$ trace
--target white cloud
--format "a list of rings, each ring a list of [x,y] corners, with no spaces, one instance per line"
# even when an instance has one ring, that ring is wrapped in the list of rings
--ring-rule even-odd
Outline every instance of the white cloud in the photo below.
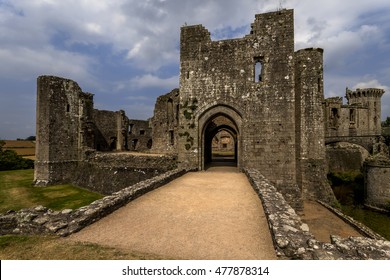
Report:
[[[43,74],[64,76],[75,79],[81,79],[92,83],[93,77],[88,72],[88,65],[92,65],[94,63],[93,59],[74,53],[63,51],[58,51],[50,47],[46,47],[39,50],[22,47],[16,47],[13,49],[0,49],[0,60],[3,65],[7,65],[7,67],[0,67],[0,76],[3,78],[18,79],[25,80],[34,79],[39,75]]]
[[[346,86],[357,85],[362,82],[378,81],[378,85],[390,86],[389,70],[390,58],[386,55],[390,46],[390,22],[388,18],[390,7],[388,0],[357,0],[353,1],[325,0],[288,0],[284,1],[266,0],[196,0],[144,0],[69,0],[65,1],[49,0],[0,0],[0,79],[34,79],[41,74],[51,74],[65,76],[91,88],[106,94],[119,91],[124,92],[128,89],[132,91],[133,102],[136,98],[136,91],[146,88],[163,93],[178,86],[178,77],[161,78],[163,72],[165,77],[176,74],[164,72],[167,68],[179,68],[179,47],[180,27],[186,24],[203,24],[211,33],[213,38],[229,37],[235,29],[244,34],[253,21],[256,13],[274,11],[281,7],[295,9],[295,33],[296,49],[308,47],[324,47],[327,96],[335,94],[341,97]],[[109,46],[113,54],[105,54],[103,59],[95,52],[88,53],[88,48],[97,50],[102,45]],[[123,63],[116,69],[112,66],[111,55],[123,59]],[[379,49],[383,56],[375,62],[373,58]],[[154,106],[148,104],[142,108],[150,110]],[[112,69],[121,73],[108,72]],[[78,50],[83,45],[83,51]]]
[[[386,91],[390,90],[389,89],[389,87],[381,84],[378,80],[374,79],[373,80],[369,80],[358,82],[360,83],[355,84],[353,88],[355,89],[374,88],[378,88],[383,89]]]
[[[146,74],[146,75],[134,77],[129,83],[129,85],[138,89],[149,88],[162,88],[167,90],[171,89],[176,88],[179,86],[179,77],[177,76],[173,76],[169,78],[165,79],[160,78],[156,76],[150,74]]]

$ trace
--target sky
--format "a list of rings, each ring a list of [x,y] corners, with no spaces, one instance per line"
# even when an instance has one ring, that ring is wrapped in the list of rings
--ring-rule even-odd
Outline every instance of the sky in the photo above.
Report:
[[[346,87],[352,89],[370,87],[383,88],[386,92],[382,99],[382,120],[390,115],[390,2],[386,0],[357,0],[351,1],[327,0],[134,0],[0,0],[0,139],[26,138],[35,134],[36,90],[36,78],[41,75],[53,75],[75,80],[83,91],[93,93],[95,108],[116,111],[122,109],[130,119],[147,119],[152,116],[156,98],[179,86],[179,43],[181,25],[203,24],[210,32],[213,40],[241,38],[250,32],[250,25],[254,20],[255,14],[273,11],[283,8],[294,9],[295,50],[310,47],[324,48],[324,71],[325,97],[344,96]]]

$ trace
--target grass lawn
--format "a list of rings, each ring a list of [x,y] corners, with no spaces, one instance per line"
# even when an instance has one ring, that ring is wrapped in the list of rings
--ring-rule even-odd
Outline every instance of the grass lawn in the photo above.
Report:
[[[96,200],[103,197],[102,195],[92,192],[70,185],[60,185],[45,187],[36,187],[32,185],[34,169],[24,170],[0,171],[0,213],[3,213],[10,209],[17,210],[42,205],[54,210],[71,209],[75,209],[85,205],[87,205]]]
[[[139,253],[87,243],[74,242],[67,239],[54,236],[17,236],[7,235],[5,236],[0,236],[0,259],[27,260],[82,260],[86,259],[91,260],[110,260],[121,259],[125,260],[142,259],[161,259],[161,257]],[[74,209],[88,204],[104,196],[70,185],[61,185],[46,187],[35,187],[32,185],[33,177],[33,170],[16,170],[14,171],[0,171],[0,213],[3,213],[10,209],[17,210],[42,205],[50,208],[54,210]]]
[[[88,243],[74,242],[67,239],[54,236],[11,236],[0,236],[0,259],[3,260],[144,260],[167,259],[159,256],[134,252]]]

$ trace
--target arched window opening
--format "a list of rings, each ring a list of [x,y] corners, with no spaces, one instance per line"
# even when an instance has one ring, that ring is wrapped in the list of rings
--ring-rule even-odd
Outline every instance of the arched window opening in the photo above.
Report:
[[[254,59],[255,64],[254,65],[254,74],[255,72],[254,81],[257,83],[262,81],[263,79],[263,65],[262,58],[260,57],[258,57]]]

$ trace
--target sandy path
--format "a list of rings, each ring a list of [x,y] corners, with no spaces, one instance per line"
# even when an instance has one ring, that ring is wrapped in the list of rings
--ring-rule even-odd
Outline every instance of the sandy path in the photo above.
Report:
[[[206,172],[188,173],[164,186],[133,201],[126,206],[70,237],[71,240],[91,242],[174,259],[276,259],[271,237],[261,203],[256,194],[251,187],[245,175],[234,171],[236,169],[226,168],[213,168]]]

